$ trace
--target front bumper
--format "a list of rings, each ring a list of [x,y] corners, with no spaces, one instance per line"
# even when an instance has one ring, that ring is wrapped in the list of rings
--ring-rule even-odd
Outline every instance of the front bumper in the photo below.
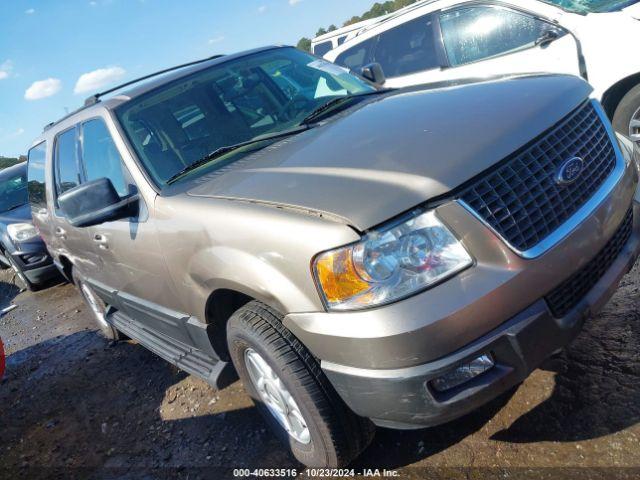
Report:
[[[474,410],[522,381],[549,356],[569,343],[581,331],[584,321],[599,311],[614,293],[620,280],[633,266],[640,252],[640,223],[636,220],[631,237],[613,264],[600,280],[571,312],[561,319],[554,318],[545,301],[541,299],[493,331],[454,353],[429,363],[403,369],[385,370],[370,370],[353,368],[322,361],[323,370],[346,403],[359,415],[370,418],[380,426],[405,429],[437,425],[457,418]],[[493,368],[458,387],[439,393],[430,386],[430,381],[488,352],[493,356],[495,363]],[[635,206],[636,219],[640,214],[640,208]]]
[[[37,240],[10,246],[8,252],[29,281],[35,284],[40,284],[55,277],[59,274],[48,251],[44,242],[40,240]]]
[[[580,330],[583,320],[598,311],[614,292],[620,279],[633,265],[640,250],[640,205],[636,194],[637,174],[634,161],[626,161],[623,176],[591,214],[548,251],[537,258],[526,259],[519,256],[454,200],[437,208],[437,213],[459,236],[476,260],[474,267],[427,291],[391,305],[361,311],[296,313],[285,316],[284,323],[321,361],[322,368],[340,395],[355,412],[380,424],[400,428],[435,425],[463,415],[520,382],[548,356],[571,341]],[[620,253],[594,286],[560,319],[554,318],[544,298],[584,267],[607,246],[622,224],[631,204],[635,213],[630,236]],[[485,353],[492,353],[497,364],[492,370],[461,386],[443,394],[434,391],[427,385],[430,380]]]

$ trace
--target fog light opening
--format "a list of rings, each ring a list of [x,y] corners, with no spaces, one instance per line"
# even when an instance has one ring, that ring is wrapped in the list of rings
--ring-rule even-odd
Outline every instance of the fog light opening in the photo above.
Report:
[[[490,354],[483,354],[470,362],[458,366],[454,369],[437,378],[431,380],[430,384],[436,391],[442,393],[457,387],[486,372],[495,366],[495,362]]]

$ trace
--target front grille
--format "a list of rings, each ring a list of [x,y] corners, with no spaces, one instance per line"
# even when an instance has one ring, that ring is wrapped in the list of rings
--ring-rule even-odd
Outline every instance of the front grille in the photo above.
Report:
[[[570,218],[597,190],[614,169],[616,162],[616,154],[605,126],[591,103],[586,103],[528,146],[505,160],[497,169],[483,174],[461,193],[461,199],[515,249],[525,251],[537,245]],[[560,185],[556,183],[557,172],[565,161],[577,156],[584,160],[584,168],[578,179],[570,185]]]
[[[577,305],[580,301],[594,286],[611,266],[629,239],[632,231],[633,221],[633,213],[630,209],[622,224],[614,235],[596,257],[594,258],[581,269],[566,280],[547,295],[546,299],[551,311],[556,318],[562,318],[573,308]]]

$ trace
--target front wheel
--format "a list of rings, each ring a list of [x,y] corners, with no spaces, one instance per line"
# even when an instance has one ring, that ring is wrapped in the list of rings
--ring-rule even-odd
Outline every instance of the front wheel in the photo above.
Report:
[[[318,363],[305,347],[281,324],[282,316],[271,308],[259,302],[253,301],[239,309],[230,319],[227,326],[228,345],[234,365],[248,393],[274,432],[289,449],[292,455],[303,464],[312,467],[338,468],[346,466],[370,443],[374,433],[374,428],[370,421],[357,416],[346,406],[322,372]]]
[[[636,85],[623,97],[615,111],[612,123],[615,130],[628,136],[635,142],[640,142],[640,85]]]
[[[117,330],[105,320],[106,309],[106,305],[89,285],[74,270],[72,273],[73,280],[83,299],[90,309],[94,319],[98,325],[101,333],[105,338],[114,342],[120,340],[121,336]]]

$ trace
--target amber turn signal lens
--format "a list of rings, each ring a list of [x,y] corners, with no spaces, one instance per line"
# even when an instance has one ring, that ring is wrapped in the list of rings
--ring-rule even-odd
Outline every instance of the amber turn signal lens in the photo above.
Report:
[[[351,249],[346,248],[335,251],[326,253],[317,259],[316,266],[317,277],[323,292],[328,302],[333,303],[339,302],[354,296],[369,289],[370,285],[361,278],[357,273],[354,267],[351,256]]]

